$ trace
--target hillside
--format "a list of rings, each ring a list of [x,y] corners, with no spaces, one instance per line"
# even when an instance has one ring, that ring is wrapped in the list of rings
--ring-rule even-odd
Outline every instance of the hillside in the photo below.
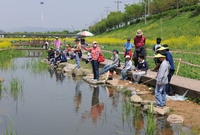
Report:
[[[191,50],[196,49],[200,47],[200,40],[199,42],[200,34],[200,30],[198,29],[200,26],[200,15],[199,11],[190,11],[188,12],[184,12],[175,16],[171,16],[170,14],[163,17],[151,17],[147,18],[146,26],[144,23],[144,19],[142,19],[139,23],[130,25],[131,26],[121,28],[106,32],[102,34],[97,36],[97,37],[110,38],[118,38],[126,40],[127,37],[131,37],[133,39],[137,30],[137,29],[141,29],[146,37],[147,39],[146,46],[151,48],[152,44],[155,44],[155,40],[158,36],[162,38],[162,43],[166,43],[173,49],[187,49]]]

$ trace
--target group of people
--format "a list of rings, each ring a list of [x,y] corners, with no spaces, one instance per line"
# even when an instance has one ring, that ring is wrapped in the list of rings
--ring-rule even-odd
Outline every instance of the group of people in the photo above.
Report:
[[[156,102],[157,107],[164,107],[166,104],[166,94],[170,95],[174,95],[173,91],[170,85],[170,82],[175,70],[174,65],[174,63],[172,55],[169,51],[169,48],[167,44],[161,45],[161,38],[157,38],[156,43],[153,47],[154,55],[155,67],[150,70],[158,72],[157,73],[156,80],[156,86],[155,90]],[[138,84],[141,78],[141,76],[147,74],[148,66],[148,62],[144,59],[146,59],[146,55],[145,42],[146,39],[141,30],[137,30],[136,35],[134,38],[134,44],[130,43],[130,38],[127,38],[127,42],[124,45],[125,50],[124,53],[125,60],[125,64],[121,71],[122,80],[126,80],[128,78],[127,73],[132,70],[132,59],[134,62],[134,68],[132,73],[132,77],[136,85],[137,84]],[[113,50],[112,63],[105,65],[100,72],[98,70],[99,64],[97,60],[99,55],[103,52],[101,50],[98,46],[94,46],[98,42],[93,42],[93,43],[93,47],[89,49],[84,47],[83,45],[83,47],[86,51],[93,52],[92,55],[92,61],[96,64],[93,64],[94,80],[98,80],[100,75],[114,68],[118,67],[119,64],[121,60],[118,54],[118,50],[115,49]],[[134,52],[132,52],[132,47],[135,47]]]
[[[57,37],[56,36],[54,43],[54,48],[50,47],[48,51],[48,55],[47,57],[49,58],[47,58],[51,65],[56,65],[58,63],[67,62],[68,59],[75,59],[76,63],[76,68],[80,68],[80,62],[82,55],[82,51],[81,47],[83,47],[80,45],[85,44],[85,42],[84,38],[78,39],[80,38],[76,38],[75,40],[75,44],[73,48],[71,45],[66,45],[66,48],[62,49],[61,48],[61,42],[59,38]]]
[[[66,56],[74,56],[76,63],[76,68],[78,69],[81,67],[80,62],[82,55],[82,50],[86,50],[88,52],[88,56],[87,63],[91,62],[93,72],[93,76],[92,81],[99,81],[100,75],[109,71],[111,72],[115,68],[120,66],[120,60],[119,53],[117,49],[112,50],[113,54],[111,59],[112,59],[111,63],[105,65],[99,72],[99,64],[98,59],[101,54],[102,56],[102,51],[97,42],[98,41],[94,41],[90,47],[88,47],[77,38],[75,40],[75,47],[73,51],[69,45],[64,54],[63,51],[59,51],[59,41],[55,42],[56,53],[54,54],[51,47],[48,57],[49,61],[54,64],[59,61],[60,62],[66,62],[67,60]],[[161,38],[157,38],[156,43],[153,47],[154,55],[155,67],[151,70],[157,72],[155,93],[157,106],[162,107],[166,105],[166,94],[171,95],[175,94],[170,86],[170,82],[175,70],[174,65],[172,54],[169,52],[169,48],[167,44],[161,45]],[[121,79],[125,81],[128,77],[128,72],[132,70],[132,77],[135,84],[139,83],[142,76],[147,74],[148,68],[148,63],[146,60],[146,51],[145,46],[146,38],[141,30],[137,30],[136,35],[134,38],[134,44],[132,43],[130,38],[127,38],[127,42],[124,45],[124,54],[125,62],[124,66],[121,71]],[[134,67],[133,69],[132,59],[134,63]],[[134,48],[134,51],[131,50]]]
[[[166,106],[166,94],[170,95],[170,96],[174,95],[173,89],[171,88],[170,83],[172,77],[175,71],[174,62],[172,55],[169,50],[169,48],[167,44],[161,45],[161,38],[157,38],[156,40],[157,44],[154,45],[152,49],[153,49],[155,53],[154,54],[154,58],[155,64],[156,66],[151,70],[153,71],[157,71],[156,84],[155,93],[156,99],[156,103],[158,107],[162,107]]]

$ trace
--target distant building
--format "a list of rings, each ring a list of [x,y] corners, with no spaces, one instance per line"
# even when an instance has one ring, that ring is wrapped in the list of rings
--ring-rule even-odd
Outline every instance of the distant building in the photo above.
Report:
[[[0,38],[4,38],[4,36],[5,32],[2,30],[0,30]]]

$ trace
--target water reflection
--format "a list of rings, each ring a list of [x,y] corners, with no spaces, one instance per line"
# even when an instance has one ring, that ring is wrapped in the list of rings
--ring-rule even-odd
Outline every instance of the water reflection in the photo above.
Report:
[[[26,58],[27,57],[39,57],[43,55],[43,52],[39,50],[27,50]]]
[[[53,78],[54,70],[54,68],[53,67],[49,67],[48,69],[49,75],[50,73],[50,78]]]
[[[157,133],[159,135],[173,135],[174,133],[171,127],[169,122],[167,122],[165,117],[164,116],[160,117],[162,116],[158,117],[157,116],[156,125],[157,129],[156,127]]]
[[[62,84],[65,78],[65,76],[63,72],[61,70],[57,70],[53,67],[49,67],[48,69],[49,75],[50,73],[50,78],[53,78],[54,73],[55,74],[56,82],[61,82],[61,84]]]
[[[58,82],[63,83],[63,82],[65,78],[65,76],[61,70],[55,70],[56,82]]]
[[[105,86],[106,92],[107,90],[108,95],[112,101],[112,104],[113,108],[117,108],[117,106],[119,102],[119,92],[115,89],[112,87],[107,86],[106,88]]]
[[[112,87],[98,86],[91,86],[82,80],[82,77],[72,77],[70,73],[66,74],[49,67],[48,71],[36,72],[33,77],[30,71],[23,68],[23,65],[28,65],[27,68],[31,69],[32,64],[28,64],[33,60],[29,58],[14,59],[18,65],[16,71],[8,70],[4,71],[0,70],[0,74],[5,77],[6,80],[12,80],[12,78],[18,78],[12,85],[24,86],[19,88],[17,93],[14,91],[9,93],[10,84],[9,81],[5,81],[0,88],[0,97],[1,101],[0,108],[0,117],[5,117],[7,113],[12,116],[17,126],[15,130],[19,134],[25,134],[34,135],[38,134],[47,135],[45,134],[52,135],[57,133],[61,134],[92,135],[100,135],[104,134],[107,135],[116,134],[117,131],[122,134],[131,134],[144,135],[147,123],[147,117],[140,107],[134,107],[130,102],[130,96],[125,96]],[[182,131],[181,126],[179,127],[167,123],[165,119],[156,119],[156,130],[158,134],[176,134]],[[0,131],[5,131],[4,123],[0,123]],[[26,98],[26,102],[16,102],[20,100],[20,96]],[[6,108],[11,111],[5,112]],[[13,104],[13,100],[18,104]],[[5,121],[9,124],[9,119]],[[4,111],[2,115],[2,110]]]
[[[81,105],[82,97],[81,89],[80,88],[82,80],[81,82],[80,77],[79,79],[75,77],[74,76],[74,80],[76,80],[75,93],[74,99],[75,105],[75,109],[76,113],[78,113]]]
[[[93,123],[96,124],[104,109],[104,103],[100,103],[99,100],[99,86],[91,86],[93,87],[93,91],[92,96],[91,105],[90,112],[87,112],[86,110],[86,112],[82,117],[83,121],[85,119],[91,118]]]
[[[141,133],[140,134],[141,131],[144,127],[144,118],[143,113],[141,109],[141,107],[137,106],[133,106],[133,128],[135,129],[135,133],[136,135],[140,135]]]

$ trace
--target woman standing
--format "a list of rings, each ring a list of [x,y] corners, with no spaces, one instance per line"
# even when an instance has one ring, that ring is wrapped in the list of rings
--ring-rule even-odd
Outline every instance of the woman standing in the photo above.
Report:
[[[88,48],[83,45],[82,46],[83,49],[91,53],[91,57],[92,59],[91,61],[93,73],[94,76],[92,80],[94,81],[98,81],[99,79],[99,75],[100,77],[99,72],[99,65],[98,58],[100,54],[101,56],[102,52],[99,46],[98,47],[98,43],[95,41],[94,41],[91,48]]]
[[[54,45],[55,49],[59,51],[61,43],[59,38],[57,36],[55,42],[54,40]]]

